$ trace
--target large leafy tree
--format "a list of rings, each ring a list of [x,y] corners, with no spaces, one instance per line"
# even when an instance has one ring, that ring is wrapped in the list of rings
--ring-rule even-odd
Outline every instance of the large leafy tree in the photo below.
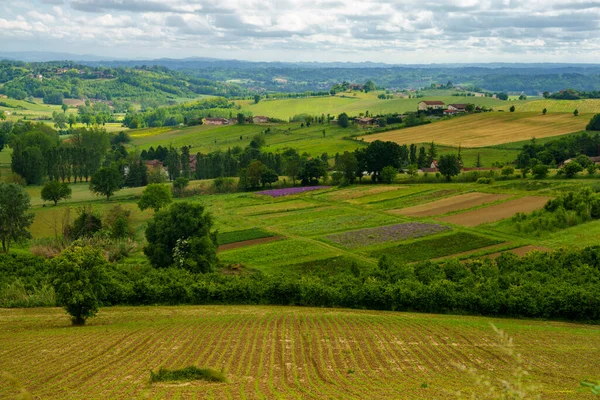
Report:
[[[217,263],[216,251],[217,247],[216,233],[211,231],[213,224],[212,216],[200,205],[183,202],[173,204],[166,210],[159,211],[149,222],[145,233],[148,244],[143,251],[154,267],[161,268],[173,266],[196,272],[206,273],[211,271]]]
[[[338,117],[338,126],[342,127],[343,128],[347,128],[349,125],[349,118],[347,114],[345,113],[340,113]]]
[[[369,144],[366,150],[366,164],[367,170],[373,174],[375,180],[379,180],[382,169],[387,166],[391,166],[397,169],[400,167],[400,147],[397,143],[391,142],[376,141]]]
[[[356,155],[353,153],[348,152],[344,152],[339,158],[338,165],[335,167],[342,172],[346,181],[351,184],[355,181],[356,177],[356,172],[358,168],[358,161]]]
[[[4,253],[9,253],[12,242],[17,242],[21,240],[30,238],[31,236],[28,230],[34,219],[34,214],[29,212],[30,206],[30,196],[22,187],[16,184],[12,184],[0,183],[0,239],[2,243],[2,249]]]
[[[51,261],[52,283],[54,287],[58,304],[63,306],[72,319],[73,325],[84,325],[87,319],[96,315],[99,309],[102,297],[106,295],[106,286],[109,281],[106,271],[110,266],[102,255],[101,250],[90,247],[75,247],[64,250],[60,256]]]
[[[439,157],[438,164],[438,168],[440,173],[445,176],[447,181],[450,181],[452,176],[457,176],[460,172],[460,164],[458,158],[455,154],[446,154]]]
[[[146,209],[150,208],[157,212],[162,208],[172,203],[172,194],[170,189],[167,185],[161,184],[149,184],[144,190],[138,202],[138,206],[142,211]]]
[[[67,199],[71,197],[72,191],[67,183],[62,183],[56,180],[52,180],[45,184],[41,191],[41,196],[42,200],[47,201],[53,201],[55,206],[56,206],[59,201],[63,199]]]
[[[108,202],[113,194],[120,189],[123,181],[123,177],[118,168],[112,166],[110,167],[104,167],[97,171],[92,177],[90,184],[90,189],[94,194],[106,196]]]

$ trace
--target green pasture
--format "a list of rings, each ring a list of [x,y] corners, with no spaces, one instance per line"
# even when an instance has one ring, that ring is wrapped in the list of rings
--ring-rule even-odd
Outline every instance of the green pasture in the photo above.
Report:
[[[508,111],[512,104],[514,104],[517,112],[538,112],[542,114],[543,109],[546,108],[548,113],[572,113],[577,109],[581,115],[582,114],[600,113],[600,99],[561,100],[549,99],[538,99],[534,100],[510,102],[510,104],[505,104],[496,108]]]
[[[242,107],[242,109],[250,112],[254,115],[263,115],[287,120],[295,115],[304,114],[314,115],[329,114],[336,116],[344,111],[351,116],[356,116],[367,111],[371,114],[403,113],[417,110],[419,102],[426,100],[440,100],[447,104],[460,103],[471,103],[479,106],[494,107],[505,105],[506,101],[485,97],[472,97],[452,96],[448,94],[442,95],[435,92],[429,93],[424,97],[411,99],[398,97],[393,99],[385,100],[376,97],[383,92],[374,92],[368,93],[355,92],[351,93],[340,93],[335,96],[288,99],[263,100],[256,104],[251,101],[242,101],[238,102]],[[527,101],[518,101],[514,104],[521,104]]]

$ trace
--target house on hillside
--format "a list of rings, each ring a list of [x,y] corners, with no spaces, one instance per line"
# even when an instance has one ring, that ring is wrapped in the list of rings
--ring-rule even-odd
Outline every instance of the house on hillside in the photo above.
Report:
[[[253,118],[253,123],[258,124],[268,123],[270,119],[268,118],[270,117],[262,116],[256,116],[254,117]]]
[[[373,118],[367,117],[364,117],[360,118],[355,118],[355,123],[362,126],[369,126],[374,124],[375,123],[375,119]]]
[[[206,117],[208,118],[203,118],[202,123],[205,125],[226,125],[230,124],[230,121],[228,119],[224,118],[214,118]]]
[[[590,160],[591,161],[597,165],[600,165],[600,156],[595,156],[591,157],[587,156]],[[573,161],[573,159],[568,159],[564,161],[558,166],[558,168],[562,168],[567,164]]]
[[[418,110],[421,111],[433,110],[444,109],[446,104],[442,101],[421,101],[418,105]]]
[[[451,111],[462,112],[466,112],[467,106],[467,104],[452,104],[448,105],[448,110]]]

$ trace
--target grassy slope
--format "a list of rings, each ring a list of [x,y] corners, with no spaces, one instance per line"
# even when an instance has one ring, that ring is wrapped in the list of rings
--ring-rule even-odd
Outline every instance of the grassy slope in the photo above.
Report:
[[[23,385],[26,393],[20,392],[6,379],[0,380],[0,392],[7,398],[24,398],[29,391],[34,398],[55,399],[109,398],[114,399],[145,398],[306,398],[367,399],[401,398],[414,399],[447,398],[457,390],[470,399],[472,393],[485,394],[488,387],[476,384],[476,376],[461,371],[456,364],[475,369],[496,385],[503,379],[511,380],[517,364],[506,352],[490,323],[505,331],[514,341],[514,348],[522,357],[529,372],[525,382],[539,386],[535,393],[545,399],[586,398],[579,390],[579,380],[594,377],[600,355],[600,328],[592,325],[479,317],[296,307],[236,306],[187,306],[183,307],[123,307],[105,308],[83,328],[72,328],[64,311],[57,308],[13,310],[0,310],[0,342],[7,346],[0,354],[2,369]],[[149,384],[149,370],[182,368],[191,365],[225,371],[229,383]]]
[[[575,118],[572,114],[556,114],[542,115],[537,113],[515,112],[492,112],[458,117],[432,124],[378,134],[363,136],[364,140],[368,142],[379,140],[391,140],[401,144],[427,142],[435,138],[436,142],[447,146],[481,147],[526,140],[534,137],[539,138],[557,136],[581,130],[585,127],[591,116],[586,114]]]
[[[298,114],[305,114],[316,115],[327,114],[336,115],[345,112],[352,116],[368,111],[372,114],[403,113],[409,111],[416,111],[418,103],[424,100],[441,100],[447,104],[456,103],[471,103],[482,106],[495,107],[505,104],[505,102],[492,98],[470,97],[457,97],[445,92],[431,92],[422,98],[407,99],[397,98],[390,100],[377,99],[377,95],[382,92],[362,93],[358,92],[355,97],[353,93],[345,93],[330,97],[273,100],[264,100],[257,104],[250,101],[243,101],[237,102],[245,109],[256,115],[264,115],[283,119],[287,119]]]
[[[572,113],[576,108],[581,114],[590,113],[600,113],[600,99],[568,100],[539,99],[525,102],[510,102],[515,104],[516,110],[520,112],[536,112],[541,114],[543,109],[546,108],[549,113]],[[497,108],[508,110],[511,105],[504,105]]]

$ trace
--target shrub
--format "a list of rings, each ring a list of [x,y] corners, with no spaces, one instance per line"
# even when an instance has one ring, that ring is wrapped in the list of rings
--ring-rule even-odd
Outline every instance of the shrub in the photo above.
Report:
[[[502,169],[501,174],[503,176],[512,176],[514,173],[514,167],[513,167],[509,165],[505,165]]]
[[[563,170],[565,174],[568,178],[573,178],[575,175],[583,170],[583,168],[580,164],[575,161],[572,161],[568,163],[563,167]]]
[[[382,169],[381,174],[381,179],[384,183],[391,184],[397,176],[398,172],[396,168],[392,166],[387,166]]]
[[[124,208],[120,205],[116,205],[108,211],[104,221],[104,227],[108,230],[110,237],[119,239],[131,236],[134,232],[131,219],[131,211]]]
[[[548,176],[549,170],[548,166],[547,166],[543,164],[537,164],[532,168],[532,172],[537,179],[542,179]]]
[[[75,220],[72,226],[66,230],[67,236],[71,239],[76,239],[84,237],[90,237],[102,229],[102,221],[100,217],[93,212],[91,206],[85,206],[80,209],[79,216]]]
[[[209,368],[198,368],[194,366],[190,366],[182,369],[170,370],[161,367],[156,373],[150,371],[150,383],[161,382],[184,381],[201,380],[211,382],[227,382],[226,375],[222,372],[217,371]]]
[[[495,182],[493,178],[481,177],[482,178],[478,178],[476,182],[478,184],[494,184]]]
[[[189,183],[189,179],[188,179],[184,177],[178,177],[173,183],[173,190],[176,197],[182,197],[185,190],[188,187]]]
[[[213,183],[213,187],[216,193],[231,193],[236,191],[236,187],[235,180],[230,177],[219,177],[214,179]]]

